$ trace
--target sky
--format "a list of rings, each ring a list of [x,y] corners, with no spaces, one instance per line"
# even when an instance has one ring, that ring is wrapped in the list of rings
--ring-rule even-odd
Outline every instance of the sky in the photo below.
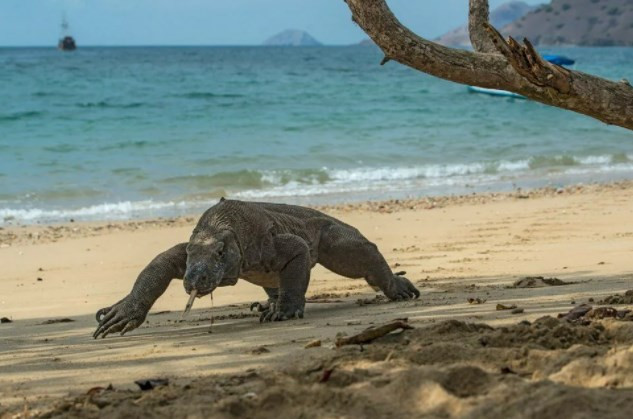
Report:
[[[267,38],[285,29],[304,29],[324,44],[340,45],[356,43],[365,38],[364,34],[350,19],[351,14],[343,0],[0,0],[0,46],[55,46],[60,33],[60,24],[64,12],[69,22],[72,34],[80,45],[259,45]],[[423,37],[432,38],[466,22],[468,0],[389,0],[388,4],[403,23]],[[507,0],[490,0],[491,9]],[[545,0],[523,0],[531,4],[542,4]]]

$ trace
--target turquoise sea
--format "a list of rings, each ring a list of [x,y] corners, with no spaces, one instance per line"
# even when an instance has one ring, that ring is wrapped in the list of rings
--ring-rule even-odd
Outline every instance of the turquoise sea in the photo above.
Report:
[[[507,190],[516,188],[633,178],[633,133],[583,116],[528,101],[468,93],[466,87],[427,76],[392,62],[380,67],[381,53],[373,47],[319,47],[297,48],[247,47],[168,47],[162,48],[82,48],[71,54],[43,48],[0,48],[0,223],[52,222],[73,219],[116,219],[197,213],[223,196],[304,204]],[[617,80],[625,78],[633,81],[633,48],[557,48],[542,52],[561,53],[578,60],[574,68]]]

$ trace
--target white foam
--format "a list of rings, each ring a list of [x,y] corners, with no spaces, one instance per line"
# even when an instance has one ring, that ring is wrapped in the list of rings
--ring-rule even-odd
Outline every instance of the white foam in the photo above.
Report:
[[[598,156],[591,156],[575,158],[573,159],[582,165],[609,165],[612,161],[612,156],[608,155],[602,155]]]
[[[25,222],[31,222],[39,220],[44,221],[53,221],[66,220],[70,218],[81,219],[95,219],[104,218],[108,219],[127,218],[139,214],[151,214],[152,212],[167,209],[185,209],[189,205],[185,202],[155,202],[151,200],[143,201],[126,201],[114,203],[105,203],[72,209],[50,209],[32,208],[22,209],[0,208],[0,223],[3,221],[15,220]]]
[[[285,184],[280,183],[281,177],[269,176],[271,186],[263,189],[254,189],[236,192],[233,196],[247,199],[285,197],[306,197],[332,194],[359,193],[373,191],[422,190],[429,188],[484,185],[529,175],[534,176],[539,172],[531,170],[529,159],[451,164],[432,164],[404,167],[363,167],[348,169],[322,169],[329,175],[329,181],[324,183],[314,182],[309,183],[292,181]],[[574,158],[578,165],[564,168],[560,173],[584,175],[592,173],[601,173],[633,171],[633,164],[629,163],[613,164],[611,156],[602,155]]]
[[[550,175],[546,168],[530,169],[530,160],[516,160],[447,164],[425,164],[417,166],[393,167],[361,167],[345,169],[331,169],[324,167],[319,171],[266,170],[261,172],[265,187],[243,190],[231,190],[231,184],[225,187],[229,196],[241,199],[267,199],[299,197],[303,198],[336,196],[345,196],[351,199],[355,196],[385,196],[392,192],[405,192],[418,195],[432,191],[436,193],[446,193],[466,187],[479,187],[530,179],[546,178]],[[144,216],[171,215],[199,210],[212,204],[208,200],[162,201],[143,200],[96,204],[79,208],[59,209],[33,208],[0,208],[0,224],[9,220],[27,223],[38,221],[46,222],[67,220],[73,218],[78,220],[111,219],[123,219]],[[568,180],[579,177],[606,175],[621,176],[633,172],[633,162],[615,163],[610,155],[573,157],[578,165],[558,167],[555,176],[566,175]]]
[[[498,164],[498,171],[507,171],[511,172],[518,171],[529,170],[530,166],[529,165],[529,160],[520,160],[516,161],[503,161]]]

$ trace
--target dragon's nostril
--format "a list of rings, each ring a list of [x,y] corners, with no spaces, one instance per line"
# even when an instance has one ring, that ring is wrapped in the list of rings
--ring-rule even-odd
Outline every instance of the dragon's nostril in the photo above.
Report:
[[[184,285],[187,292],[189,292],[193,289],[199,288],[200,284],[206,280],[207,276],[207,271],[206,266],[202,263],[197,263],[187,268],[184,277]]]

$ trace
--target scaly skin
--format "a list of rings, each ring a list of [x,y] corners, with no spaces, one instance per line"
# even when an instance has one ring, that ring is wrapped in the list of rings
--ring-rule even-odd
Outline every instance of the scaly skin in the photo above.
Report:
[[[420,293],[406,277],[393,273],[375,245],[369,241],[355,228],[316,210],[292,205],[246,202],[223,199],[204,213],[193,232],[189,242],[179,244],[157,256],[139,275],[130,294],[112,306],[98,310],[97,315],[98,326],[93,338],[117,332],[123,334],[140,326],[154,302],[163,294],[173,278],[183,279],[186,292],[197,290],[200,297],[208,294],[219,286],[234,285],[240,278],[264,287],[269,297],[269,304],[253,304],[261,313],[260,321],[278,321],[304,317],[305,297],[309,282],[311,269],[318,263],[337,274],[351,278],[365,278],[369,285],[381,290],[391,301],[418,298]]]

